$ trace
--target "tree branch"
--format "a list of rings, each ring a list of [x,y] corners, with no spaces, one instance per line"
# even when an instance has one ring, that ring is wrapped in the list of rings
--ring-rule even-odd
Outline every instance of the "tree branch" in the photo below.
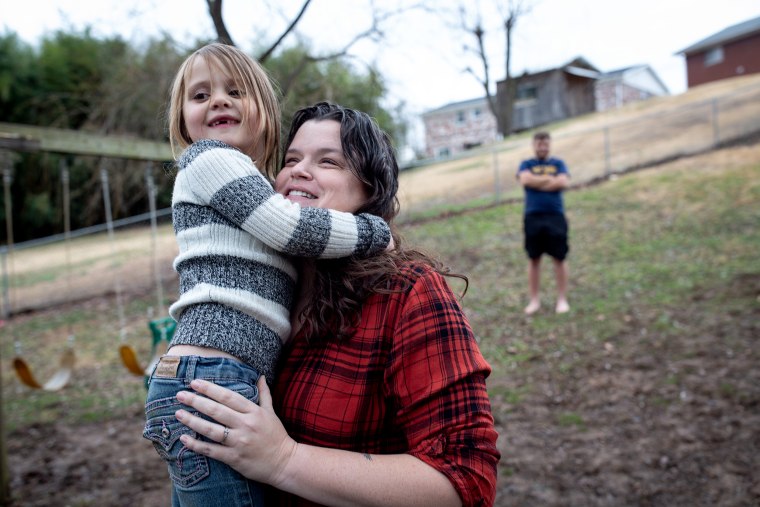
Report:
[[[222,16],[222,0],[205,0],[217,34],[217,41],[228,45],[235,46],[235,44],[228,32]]]
[[[271,55],[289,33],[293,31],[305,12],[311,0],[305,0],[299,12],[286,29],[276,41],[265,51],[258,57],[259,62],[264,63]]]

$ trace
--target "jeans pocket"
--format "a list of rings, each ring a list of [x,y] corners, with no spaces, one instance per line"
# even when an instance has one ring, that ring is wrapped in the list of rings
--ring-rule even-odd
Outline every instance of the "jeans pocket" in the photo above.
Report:
[[[255,384],[253,385],[241,380],[217,379],[210,380],[218,385],[243,396],[245,398],[259,405],[259,392],[258,388]]]
[[[167,462],[170,476],[175,484],[182,487],[190,487],[198,483],[209,475],[209,467],[208,458],[185,447],[180,440],[181,435],[187,435],[194,438],[199,438],[197,433],[178,421],[173,413],[180,405],[175,405],[171,410],[171,414],[157,415],[148,418],[143,433],[143,437],[151,441],[159,455]]]

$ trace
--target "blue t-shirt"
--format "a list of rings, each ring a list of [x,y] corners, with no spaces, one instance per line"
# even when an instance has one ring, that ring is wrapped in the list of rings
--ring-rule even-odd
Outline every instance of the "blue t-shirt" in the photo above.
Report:
[[[543,191],[527,187],[524,187],[525,193],[525,207],[524,214],[543,213],[564,214],[563,200],[561,191]],[[523,171],[529,171],[535,175],[554,175],[565,174],[569,175],[566,165],[561,159],[551,157],[547,159],[540,159],[534,158],[523,161],[519,167],[518,174]]]

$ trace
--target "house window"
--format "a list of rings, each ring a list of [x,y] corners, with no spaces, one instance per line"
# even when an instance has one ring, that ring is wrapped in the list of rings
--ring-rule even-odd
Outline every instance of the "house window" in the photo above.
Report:
[[[457,114],[456,122],[459,124],[461,124],[465,122],[465,112],[463,111],[458,111]]]
[[[445,148],[440,148],[439,147],[437,156],[441,158],[449,156],[450,152],[448,147],[443,147]]]
[[[706,67],[718,64],[724,61],[724,56],[723,47],[719,46],[711,49],[706,52],[704,56],[704,64]]]
[[[516,100],[532,100],[537,98],[538,92],[538,87],[534,85],[519,86],[516,93]]]
[[[480,108],[475,108],[472,112],[472,114],[473,118],[477,119],[481,116],[482,112]]]

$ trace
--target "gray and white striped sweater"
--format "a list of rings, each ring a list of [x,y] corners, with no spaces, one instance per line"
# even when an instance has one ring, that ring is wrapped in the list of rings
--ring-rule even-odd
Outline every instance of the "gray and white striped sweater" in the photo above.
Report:
[[[178,160],[179,171],[174,184],[172,203],[174,228],[180,251],[173,264],[180,278],[180,297],[170,308],[170,314],[178,323],[171,345],[186,344],[213,348],[233,355],[271,379],[282,344],[290,335],[290,312],[293,301],[297,272],[287,256],[334,258],[354,255],[367,256],[383,250],[390,242],[390,228],[382,218],[367,214],[355,215],[322,208],[302,207],[277,194],[249,157],[225,143],[202,139],[186,149]]]

